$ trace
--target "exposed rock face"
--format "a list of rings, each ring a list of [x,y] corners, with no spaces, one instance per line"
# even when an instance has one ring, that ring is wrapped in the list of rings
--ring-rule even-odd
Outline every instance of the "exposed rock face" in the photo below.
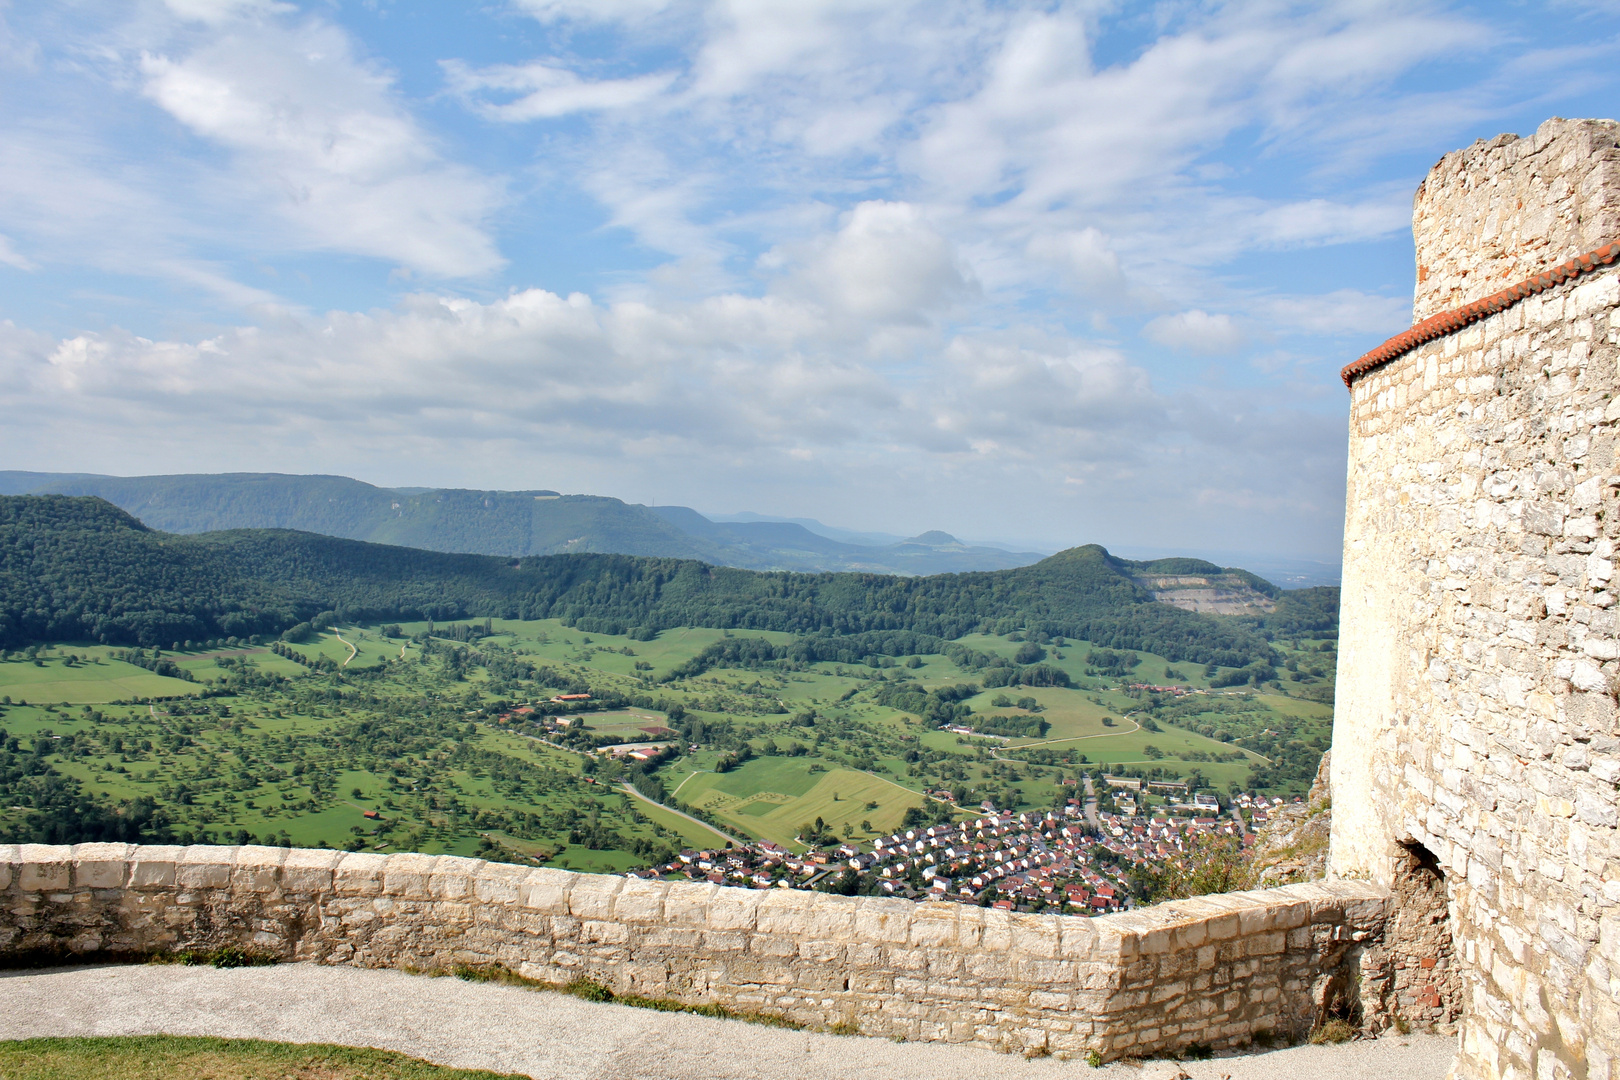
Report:
[[[1419,1010],[1418,1020],[1445,1030],[1461,1012],[1457,1078],[1607,1078],[1620,1074],[1620,748],[1620,641],[1615,566],[1620,510],[1620,267],[1596,257],[1526,287],[1518,301],[1352,376],[1343,611],[1333,759],[1332,877],[1387,883],[1403,906],[1387,945],[1400,956],[1386,994]],[[1502,290],[1530,272],[1620,240],[1620,128],[1612,121],[1549,121],[1529,140],[1505,136],[1443,158],[1418,193],[1416,219],[1419,317]]]
[[[1264,828],[1257,831],[1258,840],[1250,852],[1249,859],[1256,883],[1261,887],[1267,887],[1322,880],[1326,877],[1331,821],[1331,801],[1329,793],[1329,775],[1330,755],[1324,753],[1316,778],[1304,803],[1286,805],[1274,812]]]
[[[1273,598],[1257,590],[1235,575],[1144,575],[1136,575],[1137,582],[1152,591],[1156,600],[1190,611],[1218,614],[1255,614],[1275,610],[1276,603]]]

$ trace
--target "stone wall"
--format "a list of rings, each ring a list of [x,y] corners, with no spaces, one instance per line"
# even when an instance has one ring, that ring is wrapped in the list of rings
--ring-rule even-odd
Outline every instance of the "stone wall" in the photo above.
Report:
[[[1620,125],[1613,121],[1554,120],[1545,122],[1532,137],[1503,135],[1444,156],[1417,191],[1414,202],[1413,231],[1417,254],[1414,322],[1483,297],[1568,258],[1620,238]]]
[[[1461,1005],[1461,1047],[1455,1077],[1610,1080],[1620,1071],[1620,839],[1616,835],[1620,753],[1620,660],[1613,551],[1620,532],[1620,314],[1620,269],[1600,266],[1358,375],[1352,365],[1348,499],[1334,754],[1331,874],[1390,886],[1398,910],[1418,913],[1392,919],[1387,947],[1399,956],[1393,999],[1443,1028]],[[1620,176],[1614,172],[1615,123],[1555,121],[1529,139],[1500,138],[1444,159],[1424,184],[1418,201],[1419,317],[1515,283],[1503,280],[1620,238]]]
[[[1321,883],[1187,900],[1100,918],[1017,914],[952,904],[640,880],[419,855],[379,855],[258,847],[146,847],[106,845],[0,847],[0,962],[54,956],[105,957],[237,945],[317,963],[420,968],[500,964],[553,983],[587,974],[620,991],[761,1010],[821,1028],[853,1022],[865,1034],[1114,1057],[1166,1052],[1194,1045],[1238,1047],[1263,1034],[1297,1041],[1329,1014],[1355,1011],[1361,991],[1383,1000],[1394,974],[1378,944],[1387,914],[1387,892],[1364,882]]]

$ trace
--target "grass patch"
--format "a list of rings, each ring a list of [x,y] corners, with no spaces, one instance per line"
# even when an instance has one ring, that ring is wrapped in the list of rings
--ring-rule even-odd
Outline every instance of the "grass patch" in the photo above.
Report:
[[[1315,1045],[1344,1043],[1354,1037],[1355,1030],[1346,1020],[1334,1018],[1327,1021],[1313,1031],[1309,1038],[1309,1042]]]
[[[277,964],[280,958],[270,954],[228,945],[208,950],[187,950],[171,954],[160,954],[152,959],[156,963],[176,963],[187,966],[210,966],[222,969],[269,966]]]
[[[448,1068],[393,1052],[319,1044],[294,1044],[204,1037],[138,1036],[114,1037],[45,1038],[0,1042],[0,1075],[9,1080],[167,1080],[180,1075],[211,1080],[510,1080],[518,1075]]]
[[[457,965],[447,973],[466,981],[506,985],[564,993],[586,1001],[617,1004],[663,1012],[687,1013],[721,1019],[738,1020],[751,1023],[794,1030],[803,1030],[805,1025],[777,1015],[751,1010],[735,1009],[716,1004],[690,1004],[671,998],[617,993],[600,981],[582,975],[562,984],[529,978],[502,965],[477,966]]]

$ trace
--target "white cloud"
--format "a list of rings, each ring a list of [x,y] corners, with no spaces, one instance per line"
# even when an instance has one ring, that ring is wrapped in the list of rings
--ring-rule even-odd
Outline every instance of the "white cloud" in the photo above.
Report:
[[[570,20],[601,23],[618,22],[637,22],[661,13],[675,4],[673,0],[512,0],[515,7],[543,22]]]
[[[770,497],[804,506],[821,489],[882,501],[892,514],[986,530],[1005,525],[1006,511],[1025,506],[1041,529],[1077,542],[1109,538],[1086,521],[1108,509],[1182,497],[1191,459],[1203,486],[1243,491],[1254,471],[1288,450],[1297,472],[1267,488],[1271,494],[1331,479],[1338,439],[1317,448],[1308,423],[1285,410],[1272,415],[1246,393],[1237,420],[1217,396],[1189,401],[1157,391],[1147,371],[1122,350],[1029,330],[944,333],[901,357],[882,344],[891,321],[927,305],[913,295],[862,306],[813,293],[604,304],[532,289],[486,303],[422,293],[387,311],[296,317],[189,340],[152,340],[119,331],[77,334],[59,342],[0,329],[0,408],[19,420],[0,433],[0,453],[26,464],[44,422],[88,459],[118,450],[118,469],[133,472],[184,468],[325,469],[340,455],[345,473],[409,472],[457,483],[622,491],[644,478],[661,498],[711,504]],[[918,220],[901,207],[877,205],[845,222],[825,246],[806,249],[804,267],[897,229],[904,249]],[[960,504],[941,522],[937,492],[958,492]]]
[[[870,201],[856,205],[836,233],[810,245],[799,254],[805,261],[779,286],[785,293],[812,298],[857,326],[870,322],[920,325],[974,291],[948,240],[924,220],[917,208],[905,203]],[[783,258],[779,251],[769,257],[773,263]]]
[[[293,5],[272,0],[164,0],[165,4],[174,14],[183,19],[217,25],[247,16],[262,16],[287,14],[297,10]]]
[[[18,269],[28,271],[36,269],[35,265],[16,250],[9,238],[0,233],[0,263]]]
[[[1083,292],[1106,293],[1117,290],[1126,280],[1119,257],[1112,247],[1108,237],[1093,226],[1081,229],[1039,233],[1028,241],[1027,252],[1032,259],[1057,265]]]
[[[472,69],[458,61],[442,61],[450,89],[486,119],[505,122],[552,119],[573,113],[621,109],[643,103],[666,90],[675,78],[674,73],[659,73],[627,79],[587,81],[567,69],[542,63],[503,65]],[[491,91],[516,96],[502,104],[489,100]]]
[[[148,54],[140,61],[145,93],[184,125],[235,153],[230,181],[297,228],[302,246],[395,260],[433,275],[462,276],[486,273],[504,264],[482,223],[502,199],[499,185],[467,168],[445,162],[394,93],[390,75],[356,57],[346,33],[331,24],[310,19],[294,25],[256,20],[251,27],[232,24],[198,48],[175,57]]]
[[[1257,300],[1256,307],[1274,324],[1318,334],[1339,336],[1352,334],[1393,335],[1411,325],[1411,298],[1381,296],[1350,289],[1341,289],[1325,294],[1297,296],[1279,296]]]
[[[1210,314],[1198,308],[1174,314],[1155,318],[1144,326],[1142,336],[1174,350],[1202,354],[1232,353],[1246,342],[1247,337],[1227,313]]]

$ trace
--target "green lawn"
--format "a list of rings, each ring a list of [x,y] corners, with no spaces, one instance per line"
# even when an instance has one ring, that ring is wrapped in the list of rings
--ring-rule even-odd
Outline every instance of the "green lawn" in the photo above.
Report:
[[[206,1080],[286,1080],[293,1077],[332,1080],[517,1080],[517,1075],[447,1068],[390,1051],[319,1044],[295,1044],[202,1037],[150,1035],[117,1037],[41,1038],[0,1042],[0,1075],[9,1080],[170,1080],[181,1075]]]
[[[97,704],[136,698],[196,694],[201,687],[181,680],[156,675],[142,668],[110,658],[111,650],[101,647],[60,649],[37,662],[22,660],[0,662],[0,694],[18,700],[39,703]],[[69,653],[91,658],[89,662],[67,663],[63,654]]]

